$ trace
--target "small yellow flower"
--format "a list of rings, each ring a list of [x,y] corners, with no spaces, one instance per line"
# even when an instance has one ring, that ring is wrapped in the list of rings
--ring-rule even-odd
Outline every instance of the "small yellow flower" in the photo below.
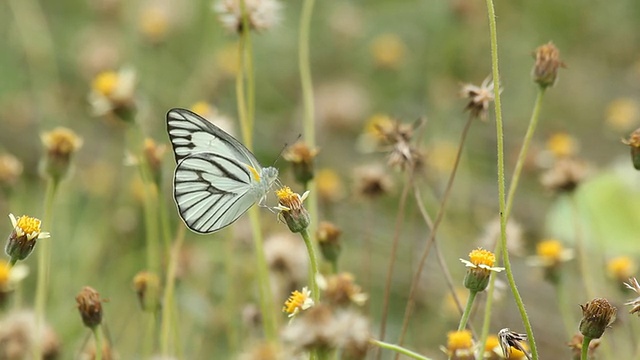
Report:
[[[472,335],[469,330],[464,330],[460,331],[454,331],[448,332],[447,337],[447,348],[441,347],[442,351],[449,355],[452,360],[470,360],[474,359],[474,343]]]
[[[637,125],[640,119],[640,106],[637,101],[631,98],[619,98],[612,101],[607,107],[605,117],[606,122],[613,130],[620,131],[627,131]]]
[[[62,127],[58,127],[51,131],[43,133],[41,136],[42,143],[48,152],[53,155],[63,157],[68,157],[79,149],[83,144],[83,139],[78,136],[75,132],[70,129]]]
[[[552,266],[556,266],[561,263],[573,259],[573,250],[564,248],[561,242],[554,239],[547,239],[539,242],[536,246],[537,257],[533,264],[547,267]]]
[[[485,343],[483,359],[494,360],[503,359],[499,339],[496,335],[489,335],[487,338]]]
[[[405,57],[406,47],[404,43],[400,37],[394,34],[383,34],[375,38],[371,44],[371,52],[376,66],[387,69],[397,69],[402,63]]]
[[[6,254],[11,258],[11,262],[14,263],[19,260],[23,260],[30,255],[36,244],[36,240],[50,237],[50,233],[41,231],[41,222],[39,219],[27,216],[23,216],[16,218],[13,214],[9,214],[10,219],[13,227],[13,230],[8,239],[5,249]]]
[[[622,281],[630,278],[637,268],[637,265],[634,260],[627,256],[619,256],[609,260],[607,263],[607,270],[610,277],[619,281]]]
[[[311,296],[311,291],[307,287],[303,287],[301,291],[296,290],[292,292],[289,298],[285,302],[282,311],[288,313],[288,317],[292,318],[300,312],[305,310],[313,306],[314,302]]]
[[[113,71],[102,72],[95,77],[92,83],[92,88],[88,99],[94,115],[101,116],[116,113],[122,120],[131,120],[131,111],[135,106],[135,89],[137,81],[136,73],[134,69],[129,67],[125,67],[117,72]]]
[[[566,133],[562,132],[558,132],[551,135],[547,141],[546,146],[547,150],[556,158],[572,156],[576,154],[579,150],[579,146],[577,140],[572,136]]]
[[[309,191],[307,191],[301,196],[294,192],[289,187],[285,186],[280,189],[275,191],[279,201],[279,205],[274,208],[279,211],[278,217],[284,219],[291,232],[297,233],[305,230],[309,226],[310,220],[309,214],[302,204],[304,200],[308,197]]]
[[[459,259],[469,268],[464,280],[464,284],[466,288],[476,292],[483,291],[487,286],[492,271],[497,272],[504,270],[504,268],[498,267],[494,267],[496,261],[495,256],[492,252],[479,248],[478,249],[471,251],[469,255],[470,260]]]
[[[92,89],[102,96],[109,97],[114,93],[117,86],[119,80],[117,72],[113,71],[105,71],[97,75],[92,82]]]
[[[159,303],[160,287],[160,278],[154,273],[145,271],[141,271],[134,276],[133,283],[133,287],[137,294],[141,306],[144,311],[153,312],[157,309]]]

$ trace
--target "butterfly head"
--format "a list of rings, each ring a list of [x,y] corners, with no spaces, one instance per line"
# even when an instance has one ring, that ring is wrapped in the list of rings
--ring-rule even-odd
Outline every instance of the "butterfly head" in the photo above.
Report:
[[[261,179],[260,181],[264,183],[269,189],[273,183],[277,180],[278,176],[278,170],[274,167],[266,167],[261,170]]]

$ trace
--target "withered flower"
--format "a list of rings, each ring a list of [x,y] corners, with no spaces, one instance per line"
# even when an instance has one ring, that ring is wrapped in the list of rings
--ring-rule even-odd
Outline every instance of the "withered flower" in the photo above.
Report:
[[[543,186],[547,189],[555,193],[570,193],[574,191],[585,178],[588,172],[588,168],[585,162],[574,158],[562,158],[555,161],[554,166],[542,174],[540,180]]]
[[[527,340],[527,334],[520,334],[512,331],[508,328],[504,328],[499,331],[498,334],[499,339],[501,348],[506,357],[511,353],[511,347],[523,353],[527,358],[527,359],[531,360],[531,356],[527,350],[524,345]]]
[[[154,273],[143,271],[135,275],[133,281],[133,287],[137,294],[141,306],[144,311],[152,312],[158,309],[160,298],[160,278]]]
[[[59,127],[49,132],[44,133],[40,136],[46,152],[43,164],[43,172],[55,181],[62,179],[68,172],[72,155],[82,146],[83,140],[70,129]]]
[[[80,293],[76,296],[76,300],[79,312],[86,327],[93,329],[101,324],[102,318],[102,303],[103,301],[100,297],[99,293],[94,289],[87,286],[82,289]]]
[[[558,69],[561,67],[566,67],[559,57],[559,51],[552,41],[537,48],[534,54],[535,58],[535,64],[532,72],[532,76],[535,82],[539,84],[542,89],[552,86],[556,83],[558,75]]]
[[[335,263],[339,257],[342,245],[340,240],[341,230],[331,222],[324,221],[319,224],[317,231],[317,237],[319,246],[324,258],[330,262]]]
[[[487,77],[480,86],[478,86],[471,84],[463,84],[461,91],[461,97],[469,100],[465,110],[468,110],[473,118],[478,118],[486,122],[490,103],[494,101],[494,84],[490,77]]]
[[[622,142],[630,147],[630,152],[633,165],[636,170],[640,170],[640,127],[634,131],[630,135],[629,139],[623,139]]]
[[[314,178],[314,160],[320,150],[314,148],[310,148],[305,142],[298,141],[287,149],[283,155],[284,159],[292,164],[295,180],[304,185]]]
[[[583,305],[580,305],[583,315],[579,328],[581,333],[586,337],[590,339],[597,339],[601,337],[606,329],[615,320],[617,309],[613,306],[604,298],[597,298]]]

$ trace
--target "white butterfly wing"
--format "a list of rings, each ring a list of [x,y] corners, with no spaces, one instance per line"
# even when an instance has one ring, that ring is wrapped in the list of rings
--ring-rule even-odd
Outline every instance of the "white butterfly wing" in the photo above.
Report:
[[[189,228],[198,233],[212,233],[233,223],[257,201],[262,197],[251,172],[246,165],[230,156],[207,152],[203,152],[188,156],[179,162],[175,172],[174,181],[174,194],[180,215]]]
[[[227,133],[207,120],[189,110],[177,108],[173,108],[167,114],[167,129],[174,151],[176,163],[191,155],[204,152],[218,154],[235,159],[250,165],[260,173],[261,166],[253,154],[242,144],[232,136]]]

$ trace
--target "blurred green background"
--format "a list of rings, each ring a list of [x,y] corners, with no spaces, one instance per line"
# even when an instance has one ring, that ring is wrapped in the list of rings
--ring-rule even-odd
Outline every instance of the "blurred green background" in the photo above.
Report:
[[[234,72],[236,35],[223,30],[209,1],[54,1],[10,0],[0,3],[0,150],[18,157],[25,169],[11,197],[0,197],[1,231],[11,232],[7,214],[42,216],[44,184],[37,170],[43,152],[39,134],[61,125],[72,129],[85,140],[74,161],[75,172],[61,184],[54,206],[54,222],[43,227],[52,233],[51,293],[46,316],[63,341],[63,358],[75,357],[88,337],[75,308],[74,296],[85,284],[96,288],[109,302],[105,304],[105,321],[115,348],[123,359],[140,357],[148,319],[140,310],[131,283],[134,275],[146,267],[144,223],[136,168],[125,165],[127,124],[93,116],[87,98],[96,74],[129,66],[137,71],[137,119],[145,135],[169,146],[164,116],[168,109],[206,101],[231,118],[237,119]],[[343,182],[344,196],[322,208],[320,218],[332,221],[344,229],[343,270],[352,272],[371,297],[368,311],[376,334],[402,176],[395,173],[395,192],[374,203],[358,200],[352,190],[354,168],[364,163],[384,163],[384,153],[362,154],[355,144],[369,117],[382,112],[407,122],[428,118],[421,145],[427,156],[426,174],[420,180],[430,213],[435,216],[466,115],[459,94],[460,83],[480,84],[491,72],[486,4],[476,1],[322,1],[316,2],[311,33],[311,56],[319,146],[318,167],[333,169]],[[532,157],[544,152],[548,137],[559,132],[569,133],[579,145],[579,154],[592,165],[591,177],[578,192],[583,230],[603,295],[619,305],[626,299],[604,280],[604,260],[617,255],[639,256],[639,179],[632,169],[627,149],[620,141],[640,124],[640,2],[634,0],[585,2],[537,0],[496,2],[507,168],[510,175],[531,113],[537,88],[530,77],[535,47],[553,40],[567,68],[560,70],[560,81],[546,93]],[[256,302],[252,245],[241,229],[204,237],[188,233],[177,290],[183,356],[190,359],[227,358],[250,346],[257,336],[243,319],[243,307]],[[270,30],[252,36],[256,81],[255,155],[266,165],[275,162],[284,144],[294,142],[303,129],[297,46],[301,2],[285,0],[281,22]],[[497,216],[495,129],[492,110],[488,122],[474,122],[448,209],[438,238],[455,280],[461,280],[465,272],[458,260],[478,245],[484,227]],[[526,169],[512,215],[524,231],[524,254],[531,255],[536,241],[554,236],[570,245],[574,237],[572,212],[567,202],[549,195],[538,182],[539,172],[534,165]],[[544,282],[540,271],[530,271],[523,256],[514,258],[516,278],[529,311],[543,359],[569,358],[553,287]],[[457,327],[456,312],[442,310],[447,291],[439,268],[429,259],[407,346],[430,357],[444,358],[437,347],[446,341],[446,332]],[[428,233],[413,202],[409,203],[394,280],[388,340],[397,338],[412,273]],[[493,332],[505,327],[524,332],[508,290],[494,310]],[[181,224],[171,198],[172,154],[164,156],[162,195],[174,229]],[[23,306],[30,306],[35,286],[36,260],[34,255],[26,261],[32,272],[23,284]],[[576,282],[572,308],[579,320],[579,304],[589,300],[579,291],[576,261],[567,266],[568,277]],[[262,211],[267,234],[286,231],[271,213]],[[364,266],[366,238],[373,242],[370,273]],[[279,161],[284,183],[294,184],[285,162]],[[618,340],[608,347],[616,354],[627,347]],[[604,337],[627,336],[622,326]],[[236,302],[227,309],[230,290]]]

